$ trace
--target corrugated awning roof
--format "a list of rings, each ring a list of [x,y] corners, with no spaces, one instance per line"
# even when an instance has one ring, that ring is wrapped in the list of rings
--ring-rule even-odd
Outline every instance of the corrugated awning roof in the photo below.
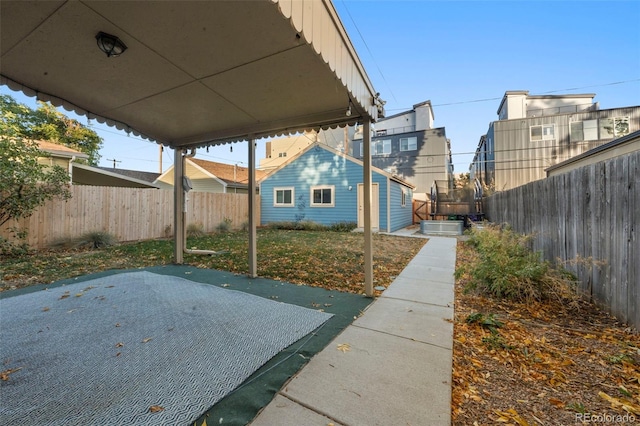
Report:
[[[175,148],[195,147],[290,133],[302,130],[349,124],[364,120],[375,121],[382,107],[330,0],[286,0],[157,2],[135,1],[49,1],[3,0],[0,4],[2,45],[0,65],[1,83],[54,104]],[[128,48],[120,57],[107,57],[96,45],[96,34],[101,31],[118,36]],[[353,104],[351,117],[345,114],[351,100]]]

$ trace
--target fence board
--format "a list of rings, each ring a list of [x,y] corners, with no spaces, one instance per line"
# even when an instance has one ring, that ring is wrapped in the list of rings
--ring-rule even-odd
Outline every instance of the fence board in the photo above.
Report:
[[[640,329],[640,261],[640,242],[638,235],[640,184],[640,150],[632,153],[570,171],[564,174],[537,181],[506,191],[494,194],[485,200],[485,208],[488,220],[498,223],[508,223],[518,232],[534,235],[533,245],[547,260],[554,261],[558,259],[578,276],[582,291],[622,321]]]
[[[120,241],[130,241],[169,237],[173,235],[173,191],[169,190],[86,186],[71,186],[72,198],[66,201],[52,200],[35,210],[31,217],[17,221],[9,221],[0,231],[0,236],[15,241],[9,230],[12,226],[29,229],[28,244],[34,248],[44,248],[60,242],[69,241],[89,232],[101,231],[110,233]],[[188,197],[186,223],[201,223],[206,232],[212,232],[226,217],[230,220],[233,228],[239,228],[248,221],[248,195],[198,192],[189,192]],[[255,203],[259,208],[259,200]]]

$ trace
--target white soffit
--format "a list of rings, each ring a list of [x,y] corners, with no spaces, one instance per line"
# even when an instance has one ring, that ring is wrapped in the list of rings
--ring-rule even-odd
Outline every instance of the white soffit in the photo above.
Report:
[[[0,65],[1,83],[57,105],[172,147],[192,147],[224,143],[255,137],[275,136],[310,129],[324,128],[377,119],[378,109],[376,94],[330,0],[176,1],[52,1],[1,0],[0,5]],[[121,56],[109,58],[97,48],[95,36],[100,30],[118,37],[129,47]],[[345,114],[351,98],[354,113],[348,118]]]

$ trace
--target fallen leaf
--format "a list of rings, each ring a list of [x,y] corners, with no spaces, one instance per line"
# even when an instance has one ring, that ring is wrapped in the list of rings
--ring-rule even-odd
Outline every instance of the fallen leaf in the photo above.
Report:
[[[345,353],[348,351],[350,351],[350,345],[346,343],[341,344],[337,345],[337,349]]]
[[[74,297],[79,297],[83,296],[83,293],[78,293],[74,295],[76,296]]]
[[[616,408],[619,407],[625,411],[632,414],[640,414],[640,406],[629,402],[619,400],[619,399],[610,396],[604,392],[600,391],[598,394],[600,397],[611,403],[612,407]]]
[[[43,307],[42,310],[44,312],[46,312],[50,310],[50,308],[48,307]]]
[[[563,408],[565,407],[565,403],[562,401],[556,398],[552,398],[554,397],[550,398],[549,397],[549,402],[553,405],[558,408]]]
[[[124,343],[120,342],[119,342],[114,346],[117,347],[123,347],[124,345]]]
[[[22,369],[22,367],[18,367],[18,368],[3,370],[5,371],[0,372],[0,380],[4,381],[8,381],[9,379],[9,375],[18,371]]]
[[[146,343],[152,340],[153,338],[151,337],[149,337],[144,339],[143,338],[142,343]]]
[[[225,288],[230,286],[230,284],[226,283],[224,284],[222,284],[221,287],[225,287]]]
[[[149,412],[153,413],[158,412],[164,411],[164,407],[157,405],[153,405],[149,407]]]
[[[515,422],[521,426],[529,426],[529,423],[519,415],[515,409],[511,408],[506,411],[493,410],[493,411],[501,417],[497,421],[503,422],[507,422],[511,420],[515,421]]]

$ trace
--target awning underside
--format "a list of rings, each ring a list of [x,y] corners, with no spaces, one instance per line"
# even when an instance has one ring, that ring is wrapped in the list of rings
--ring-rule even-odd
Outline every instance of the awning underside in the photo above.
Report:
[[[160,1],[156,2],[116,1],[3,1],[1,6],[1,63],[2,83],[58,105],[173,147],[194,147],[246,139],[250,135],[254,137],[272,136],[308,129],[335,126],[377,117],[376,96],[331,3],[324,0],[287,1]],[[100,30],[118,37],[129,47],[121,56],[109,58],[97,48],[95,36]],[[353,115],[345,116],[350,99],[353,103]]]

